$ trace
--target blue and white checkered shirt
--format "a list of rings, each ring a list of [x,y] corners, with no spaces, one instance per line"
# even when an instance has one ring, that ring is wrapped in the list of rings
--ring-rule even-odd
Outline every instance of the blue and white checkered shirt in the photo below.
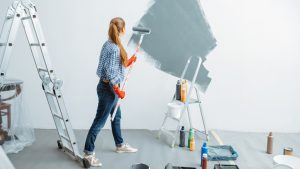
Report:
[[[99,76],[100,80],[108,80],[111,85],[113,85],[120,84],[124,79],[124,75],[125,69],[121,62],[120,54],[120,50],[118,46],[113,42],[111,40],[107,40],[104,44],[102,48],[99,60],[99,62],[97,70],[97,75]]]

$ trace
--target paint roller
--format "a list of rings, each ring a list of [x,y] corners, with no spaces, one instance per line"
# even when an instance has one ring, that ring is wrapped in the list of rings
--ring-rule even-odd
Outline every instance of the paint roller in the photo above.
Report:
[[[148,28],[140,27],[134,27],[131,29],[135,32],[136,32],[140,34],[150,34],[151,32],[152,31]]]
[[[132,30],[139,35],[140,35],[140,38],[136,48],[136,50],[134,54],[136,56],[138,52],[144,37],[144,35],[147,35],[151,33],[151,30],[149,28],[141,27],[133,27]],[[130,67],[128,72],[125,78],[124,82],[121,87],[121,90],[124,90],[126,84],[130,74],[134,64],[133,62]],[[118,108],[119,108],[121,101],[122,100],[118,98],[118,100],[112,115],[111,116],[111,121],[113,122]]]

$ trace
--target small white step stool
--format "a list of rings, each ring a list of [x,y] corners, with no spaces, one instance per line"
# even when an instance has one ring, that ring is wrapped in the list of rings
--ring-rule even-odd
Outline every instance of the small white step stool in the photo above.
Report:
[[[181,126],[182,119],[185,112],[187,111],[188,115],[190,128],[193,128],[194,130],[199,132],[205,135],[206,140],[207,142],[209,138],[206,126],[204,115],[201,104],[199,91],[196,85],[195,84],[200,68],[202,61],[201,57],[198,57],[198,64],[196,69],[189,89],[188,92],[187,98],[185,103],[181,102],[182,104],[182,108],[181,108],[179,117],[174,116],[172,112],[167,112],[164,119],[161,127],[158,133],[158,139],[160,138],[163,133],[172,138],[171,147],[174,148],[176,142],[179,137],[179,133]],[[191,104],[198,104],[199,106],[199,110],[201,114],[202,120],[202,124],[204,128],[204,131],[200,131],[194,128],[193,127],[190,112],[189,105]],[[174,133],[172,130],[168,130],[166,126],[166,124],[168,120],[172,120],[176,122],[177,126]],[[189,66],[190,62],[193,57],[190,57],[187,61],[180,80],[182,81],[184,78],[187,70]],[[191,98],[192,92],[195,92],[195,94],[197,98]],[[176,98],[175,97],[176,93],[171,101],[174,102]]]

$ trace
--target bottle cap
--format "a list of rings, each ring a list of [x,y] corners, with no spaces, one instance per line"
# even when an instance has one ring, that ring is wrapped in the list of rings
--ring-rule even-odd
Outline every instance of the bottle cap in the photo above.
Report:
[[[184,130],[184,126],[183,127],[182,125],[181,130]]]

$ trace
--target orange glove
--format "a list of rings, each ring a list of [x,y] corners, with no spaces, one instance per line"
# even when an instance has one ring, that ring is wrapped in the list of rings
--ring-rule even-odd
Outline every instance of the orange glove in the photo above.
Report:
[[[134,63],[135,61],[136,63],[137,58],[134,54],[128,61],[127,67],[128,67]]]
[[[118,85],[114,85],[116,86],[113,86],[113,89],[116,94],[117,94],[119,98],[123,99],[125,96],[125,91],[120,90],[119,86]]]

